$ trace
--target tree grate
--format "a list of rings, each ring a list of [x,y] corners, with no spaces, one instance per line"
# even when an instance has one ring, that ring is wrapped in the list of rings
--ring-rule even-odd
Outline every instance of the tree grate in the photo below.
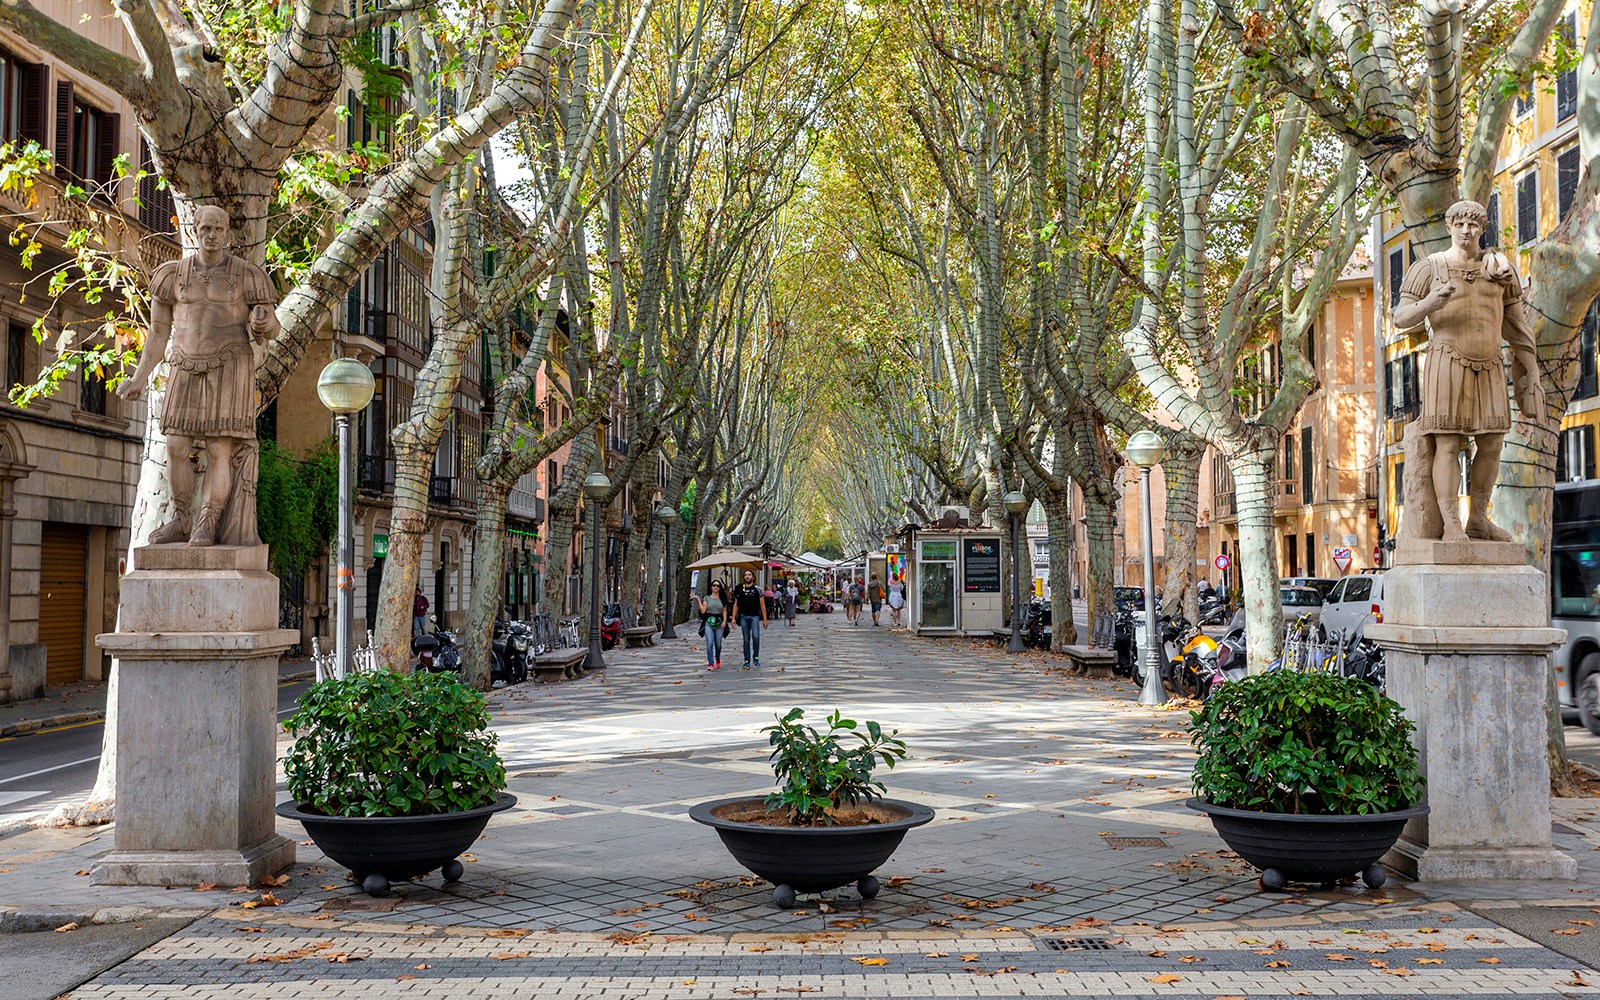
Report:
[[[1052,938],[1042,939],[1040,943],[1048,950],[1065,952],[1070,951],[1106,951],[1113,950],[1116,946],[1108,939],[1101,936],[1091,938]]]
[[[1117,850],[1128,848],[1170,848],[1168,842],[1162,838],[1157,837],[1104,836],[1103,839],[1108,846]]]

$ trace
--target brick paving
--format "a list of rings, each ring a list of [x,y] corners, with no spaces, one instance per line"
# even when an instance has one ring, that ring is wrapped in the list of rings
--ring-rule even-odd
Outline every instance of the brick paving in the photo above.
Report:
[[[836,613],[769,630],[761,670],[708,672],[689,641],[609,655],[607,673],[572,683],[497,691],[494,712],[518,810],[498,817],[467,857],[464,881],[444,888],[436,874],[372,901],[304,841],[299,864],[263,906],[261,894],[91,887],[79,873],[110,847],[109,831],[35,831],[0,841],[0,911],[62,913],[108,906],[206,910],[206,917],[75,991],[72,998],[465,996],[598,997],[1380,996],[1576,996],[1600,992],[1600,972],[1495,923],[1495,906],[1545,915],[1556,948],[1583,955],[1599,944],[1600,900],[1600,804],[1558,802],[1557,844],[1579,857],[1584,872],[1576,884],[1348,887],[1276,895],[1257,892],[1254,872],[1225,851],[1205,818],[1185,810],[1191,758],[1183,713],[1139,710],[1130,683],[1067,678],[1040,653],[1011,658],[998,645],[847,626]],[[833,708],[901,730],[914,757],[884,776],[892,795],[933,805],[939,818],[913,832],[881,872],[883,895],[865,903],[850,889],[804,898],[788,913],[771,906],[770,887],[739,869],[712,832],[687,819],[692,802],[772,788],[761,727],[795,704],[817,719]]]

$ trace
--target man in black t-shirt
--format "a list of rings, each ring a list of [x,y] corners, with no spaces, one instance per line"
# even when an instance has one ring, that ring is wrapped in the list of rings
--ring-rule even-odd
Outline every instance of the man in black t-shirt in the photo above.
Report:
[[[757,583],[753,570],[745,570],[740,584],[733,589],[733,596],[737,618],[742,634],[744,661],[742,669],[759,668],[760,642],[760,631],[768,626],[766,606],[762,589]]]

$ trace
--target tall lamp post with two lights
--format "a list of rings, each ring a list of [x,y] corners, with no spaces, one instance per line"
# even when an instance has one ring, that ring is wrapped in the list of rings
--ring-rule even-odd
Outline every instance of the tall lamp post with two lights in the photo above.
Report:
[[[586,657],[582,665],[586,669],[605,669],[601,646],[601,631],[600,580],[603,572],[601,542],[601,504],[611,491],[611,482],[603,472],[595,471],[585,479],[583,489],[591,511],[590,530],[592,537],[591,551],[589,644]]]
[[[1004,495],[1003,502],[1011,521],[1012,573],[1011,633],[1008,645],[1008,652],[1021,652],[1024,648],[1022,637],[1022,584],[1021,569],[1022,563],[1018,531],[1022,516],[1028,509],[1029,503],[1021,491],[1013,490]]]
[[[1167,699],[1161,675],[1161,630],[1155,611],[1154,573],[1150,486],[1150,468],[1159,464],[1164,456],[1164,444],[1159,434],[1149,429],[1138,431],[1128,439],[1126,455],[1140,470],[1145,602],[1145,676],[1138,702],[1141,706],[1156,706],[1165,703]]]
[[[335,667],[337,676],[346,676],[353,670],[354,524],[352,492],[354,460],[350,416],[366,407],[374,396],[375,382],[367,366],[352,358],[338,358],[324,367],[318,378],[317,393],[324,406],[334,414],[338,441],[338,514]]]
[[[664,621],[661,633],[663,639],[675,638],[673,601],[675,585],[672,562],[671,527],[680,520],[680,512],[669,504],[664,503],[655,514],[664,527],[664,555],[665,561],[663,582],[664,598]]]

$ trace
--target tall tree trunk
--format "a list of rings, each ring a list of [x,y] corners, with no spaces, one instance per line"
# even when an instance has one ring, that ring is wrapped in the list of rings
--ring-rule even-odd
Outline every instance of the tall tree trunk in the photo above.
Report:
[[[1277,657],[1283,630],[1282,609],[1278,599],[1278,574],[1276,560],[1273,472],[1275,455],[1272,448],[1257,446],[1233,455],[1229,463],[1235,481],[1239,536],[1238,555],[1243,581],[1248,670],[1253,673],[1263,672],[1271,661]]]
[[[1115,606],[1113,588],[1114,539],[1113,508],[1106,498],[1085,490],[1088,577],[1084,590],[1087,600],[1091,646],[1111,648],[1114,638]]]
[[[568,569],[583,479],[587,476],[595,447],[592,433],[582,434],[572,442],[569,459],[559,484],[549,500],[550,534],[546,549],[545,572],[556,577],[547,581],[546,596],[548,601],[552,586],[558,598],[549,601],[558,617],[570,616],[578,609],[568,606]],[[579,605],[586,598],[580,592]]]
[[[504,559],[504,532],[510,484],[494,481],[480,481],[475,519],[472,578],[467,625],[464,631],[461,651],[464,675],[470,684],[480,690],[488,690],[492,685],[490,658],[494,621],[498,610]]]
[[[1199,608],[1194,576],[1199,488],[1199,472],[1203,449],[1201,442],[1189,435],[1168,434],[1166,455],[1161,464],[1165,486],[1165,526],[1166,530],[1163,591],[1168,608],[1179,608],[1191,622],[1198,622]]]
[[[388,528],[389,546],[380,587],[374,635],[380,664],[401,673],[410,671],[410,645],[415,592],[419,584],[421,559],[427,533],[432,467],[432,457],[420,448],[402,449],[397,445],[395,452],[396,474]]]
[[[1049,573],[1052,611],[1052,650],[1060,651],[1069,645],[1076,645],[1078,641],[1074,617],[1074,606],[1070,586],[1072,569],[1070,539],[1073,526],[1071,520],[1071,487],[1041,497],[1047,525],[1048,551],[1050,555]]]

